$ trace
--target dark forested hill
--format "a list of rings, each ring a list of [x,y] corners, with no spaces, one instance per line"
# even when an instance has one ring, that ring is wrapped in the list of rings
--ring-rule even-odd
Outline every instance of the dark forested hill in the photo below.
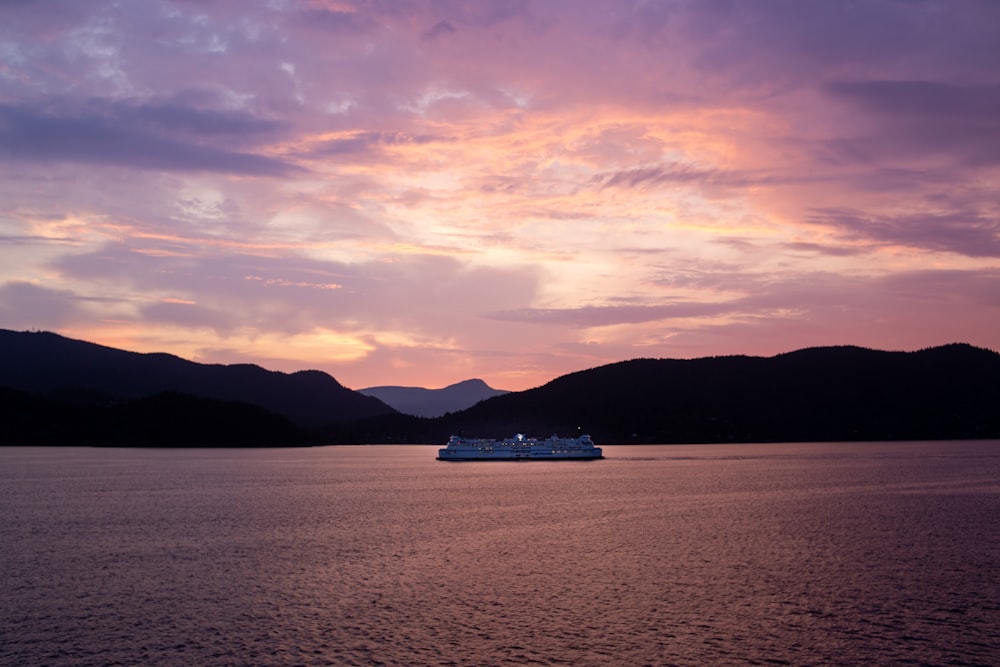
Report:
[[[328,374],[316,370],[286,374],[247,364],[229,365],[200,364],[167,354],[145,354],[125,351],[63,337],[53,333],[0,330],[0,386],[43,396],[73,397],[77,403],[126,401],[172,392],[213,399],[249,403],[285,417],[301,427],[311,428],[396,412],[376,398],[365,396],[344,387]]]
[[[49,333],[22,333],[0,330],[0,386],[12,390],[1,393],[0,436],[27,441],[34,436],[57,444],[61,432],[67,444],[131,441],[152,444],[215,442],[221,444],[314,443],[442,442],[452,433],[495,438],[520,432],[536,436],[590,434],[600,443],[655,443],[1000,438],[1000,354],[961,343],[911,352],[887,352],[848,346],[805,349],[772,357],[729,356],[688,360],[636,359],[569,374],[538,388],[489,398],[468,409],[435,418],[422,418],[398,413],[380,401],[345,388],[325,373],[310,370],[286,375],[251,365],[204,365],[165,354],[138,354],[73,340]]]
[[[1000,354],[960,343],[916,352],[888,352],[852,347],[812,348],[768,358],[741,356],[718,357],[689,360],[641,359],[626,361],[563,376],[539,388],[489,399],[463,412],[433,420],[406,420],[399,416],[362,422],[364,429],[348,437],[438,442],[455,432],[491,437],[521,432],[541,436],[587,432],[604,443],[646,442],[651,443],[989,438],[1000,438]]]
[[[308,443],[308,436],[284,417],[246,403],[203,398],[174,393],[165,393],[139,399],[105,404],[80,402],[78,396],[68,397],[40,396],[0,387],[0,445],[72,445],[150,447],[225,447],[294,446]]]

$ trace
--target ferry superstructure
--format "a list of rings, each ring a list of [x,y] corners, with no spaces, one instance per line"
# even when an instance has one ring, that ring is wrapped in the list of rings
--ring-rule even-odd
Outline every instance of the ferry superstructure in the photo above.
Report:
[[[603,450],[595,446],[589,435],[582,435],[576,438],[561,438],[555,435],[543,440],[529,438],[522,434],[518,434],[513,437],[501,439],[467,438],[460,436],[451,436],[446,447],[439,449],[437,460],[445,461],[522,460],[583,460],[603,458]]]

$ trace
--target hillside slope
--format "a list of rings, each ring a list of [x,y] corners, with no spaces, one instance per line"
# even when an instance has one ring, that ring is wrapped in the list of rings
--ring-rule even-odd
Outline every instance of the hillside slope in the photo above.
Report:
[[[35,394],[86,397],[96,400],[118,401],[138,399],[168,392],[175,392],[208,398],[249,403],[286,417],[300,427],[310,428],[394,413],[393,409],[375,398],[362,395],[344,387],[328,374],[313,370],[286,374],[247,364],[227,365],[201,364],[163,353],[144,354],[126,351],[68,338],[47,332],[18,332],[0,329],[0,386]]]
[[[434,420],[409,420],[399,415],[355,424],[348,438],[441,443],[451,432],[494,437],[520,432],[541,436],[587,432],[603,443],[645,442],[650,443],[925,439],[1000,438],[1000,354],[960,343],[914,352],[886,352],[847,346],[807,349],[771,357],[730,356],[687,360],[635,359],[562,376],[539,388],[489,399],[465,411]]]

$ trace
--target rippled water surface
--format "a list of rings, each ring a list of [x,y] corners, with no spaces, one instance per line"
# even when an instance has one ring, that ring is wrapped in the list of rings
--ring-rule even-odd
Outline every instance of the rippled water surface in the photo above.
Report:
[[[334,665],[999,664],[1000,653],[1000,442],[605,447],[606,461],[442,463],[429,446],[336,447],[288,450],[152,450],[7,448],[0,454],[0,665]]]

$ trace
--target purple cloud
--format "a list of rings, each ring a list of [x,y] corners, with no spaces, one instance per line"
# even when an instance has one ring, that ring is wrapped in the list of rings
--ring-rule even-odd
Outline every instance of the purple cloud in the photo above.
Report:
[[[457,30],[452,24],[445,20],[441,20],[432,26],[429,30],[424,33],[424,39],[429,40],[434,40],[444,36],[457,32]]]
[[[355,328],[379,330],[402,326],[408,331],[446,335],[456,321],[449,314],[454,307],[463,309],[468,319],[478,317],[487,303],[499,306],[527,301],[537,289],[538,276],[520,269],[466,267],[454,259],[430,255],[417,255],[390,262],[353,263],[313,260],[291,252],[273,257],[197,248],[196,244],[157,242],[142,248],[111,243],[94,252],[65,256],[51,266],[69,281],[82,285],[113,286],[128,293],[158,295],[135,301],[139,319],[185,326],[208,326],[222,333],[249,326],[289,333],[306,331],[319,326],[335,326],[338,321],[349,320]],[[427,285],[435,285],[436,299],[427,299]]]
[[[957,159],[957,165],[974,166],[997,165],[1000,161],[1000,84],[964,85],[933,81],[910,80],[906,81],[858,81],[829,83],[825,88],[832,96],[845,100],[859,111],[871,114],[880,121],[876,132],[853,141],[863,147],[859,149],[862,155],[910,156],[928,153],[950,156]]]
[[[595,327],[622,324],[633,324],[687,318],[718,315],[730,312],[735,308],[732,304],[700,303],[673,303],[660,305],[628,305],[588,306],[573,308],[524,308],[516,310],[495,311],[485,315],[490,319],[512,322],[580,327]]]
[[[972,209],[933,213],[889,215],[874,215],[850,209],[825,209],[814,211],[810,219],[812,223],[838,230],[847,239],[865,239],[888,245],[901,245],[922,248],[929,250],[952,252],[971,257],[1000,257],[1000,220],[994,215]]]
[[[298,19],[302,25],[319,30],[337,33],[355,34],[368,32],[377,28],[378,24],[374,18],[359,11],[347,11],[328,9],[319,9],[311,8],[302,10],[298,14]]]
[[[13,281],[0,285],[0,319],[6,328],[37,328],[58,329],[85,317],[81,299],[70,290],[41,287],[30,283]]]
[[[286,161],[254,153],[234,151],[198,142],[189,135],[204,137],[241,135],[250,139],[254,133],[273,130],[274,123],[253,119],[243,114],[210,112],[173,106],[110,104],[97,103],[70,110],[52,103],[38,105],[0,105],[0,154],[14,160],[50,162],[61,161],[173,171],[213,171],[262,176],[281,176],[303,171],[300,167]]]
[[[961,85],[931,81],[888,81],[871,80],[867,81],[842,81],[828,84],[827,89],[833,94],[848,98],[863,108],[894,117],[943,118],[973,122],[996,123],[1000,113],[1000,85]]]
[[[321,142],[312,147],[307,156],[312,157],[355,155],[363,155],[381,152],[385,147],[430,144],[441,141],[450,141],[448,137],[436,137],[429,135],[419,135],[415,136],[401,132],[389,132],[373,130],[372,131],[358,132],[348,136]]]

